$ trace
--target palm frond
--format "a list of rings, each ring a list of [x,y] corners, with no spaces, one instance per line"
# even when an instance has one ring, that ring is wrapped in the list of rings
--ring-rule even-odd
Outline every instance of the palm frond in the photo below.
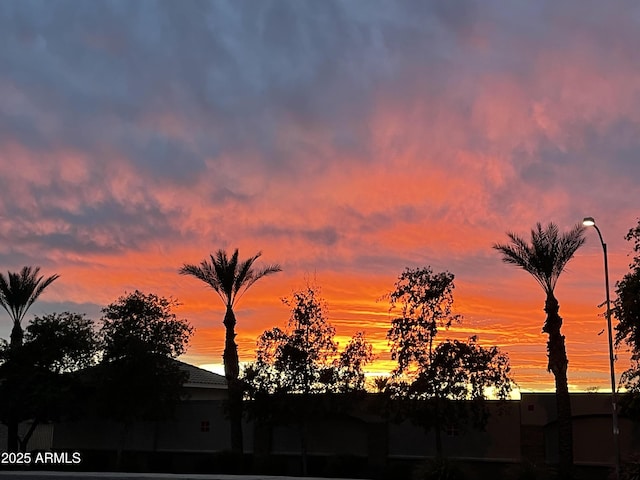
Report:
[[[531,230],[531,239],[530,243],[523,238],[509,231],[507,235],[511,241],[509,244],[494,244],[493,248],[501,252],[503,262],[518,266],[530,273],[547,293],[553,293],[559,277],[564,270],[566,265],[573,256],[578,248],[584,244],[584,226],[576,225],[568,233],[560,234],[558,226],[551,222],[544,229],[541,224],[537,223],[535,228]]]
[[[262,253],[258,251],[258,253],[244,261],[240,265],[237,270],[235,279],[233,292],[235,297],[243,286],[245,284],[247,289],[250,285],[252,277],[254,273],[252,267],[253,263],[260,257]]]
[[[41,267],[24,266],[20,272],[7,272],[7,277],[0,273],[0,304],[9,314],[15,324],[20,325],[26,313],[31,306],[49,285],[60,276],[56,274],[46,278],[42,275],[38,276]]]
[[[237,248],[229,258],[225,250],[220,249],[214,254],[210,254],[210,260],[203,260],[199,266],[186,264],[179,270],[179,274],[191,275],[210,285],[218,294],[226,306],[233,306],[250,286],[262,277],[282,270],[279,265],[271,265],[259,270],[253,270],[253,263],[261,256],[261,252],[239,263],[239,252]]]
[[[179,270],[179,274],[184,275],[190,275],[202,281],[212,287],[215,292],[219,295],[224,303],[225,299],[221,290],[215,271],[209,263],[205,259],[200,265],[184,264]]]
[[[273,264],[256,271],[250,271],[246,281],[242,288],[242,289],[235,299],[237,302],[249,288],[259,279],[277,272],[281,272],[283,270],[279,264]]]

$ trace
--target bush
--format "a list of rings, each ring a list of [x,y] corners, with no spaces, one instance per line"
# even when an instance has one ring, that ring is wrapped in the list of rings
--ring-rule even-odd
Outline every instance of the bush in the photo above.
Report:
[[[507,479],[512,480],[546,480],[555,478],[553,469],[545,464],[538,464],[528,461],[524,461],[521,463],[515,464],[507,469]]]
[[[621,466],[620,479],[623,480],[640,480],[640,455],[634,455],[627,461]],[[615,473],[613,473],[610,478],[614,477]]]
[[[427,459],[426,463],[417,468],[413,477],[414,480],[465,480],[465,476],[462,470],[457,463],[456,463],[444,458]]]

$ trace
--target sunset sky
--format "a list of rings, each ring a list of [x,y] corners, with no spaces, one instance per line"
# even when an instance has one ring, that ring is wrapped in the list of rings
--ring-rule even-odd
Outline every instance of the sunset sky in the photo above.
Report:
[[[523,391],[553,389],[553,375],[546,372],[546,337],[542,333],[544,292],[526,272],[502,263],[492,244],[506,241],[507,230],[527,235],[536,222],[555,222],[565,231],[587,215],[595,217],[608,245],[612,285],[628,271],[630,245],[623,237],[640,216],[640,11],[637,2],[559,1],[221,1],[42,1],[4,0],[0,4],[0,272],[38,264],[44,274],[61,274],[26,317],[71,309],[99,320],[101,307],[136,289],[180,299],[179,314],[197,327],[185,361],[200,365],[221,364],[224,309],[216,294],[195,278],[177,275],[182,263],[197,263],[219,248],[239,248],[242,259],[262,250],[261,264],[280,263],[284,271],[257,282],[236,307],[241,361],[252,361],[257,337],[263,330],[285,323],[289,312],[280,300],[312,278],[320,285],[341,345],[362,328],[379,356],[371,371],[382,372],[392,369],[385,335],[392,317],[382,298],[405,267],[426,266],[455,273],[455,309],[465,317],[463,324],[441,334],[441,338],[464,338],[476,333],[483,345],[498,345],[510,355],[515,380]],[[570,389],[608,388],[608,355],[601,304],[605,298],[602,250],[595,229],[588,229],[586,240],[556,287],[568,349]],[[9,339],[10,321],[0,314],[0,338]],[[618,374],[629,366],[627,354],[619,353]]]

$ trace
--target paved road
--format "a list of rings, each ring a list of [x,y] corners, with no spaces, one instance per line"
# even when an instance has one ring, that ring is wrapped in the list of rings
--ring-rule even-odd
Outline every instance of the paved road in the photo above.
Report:
[[[0,480],[50,480],[59,479],[88,480],[92,479],[111,480],[301,480],[297,477],[253,475],[240,475],[242,476],[228,475],[174,474],[132,473],[124,473],[78,472],[38,472],[34,471],[24,472],[14,472],[0,471]],[[305,480],[322,480],[324,479],[306,477]],[[331,479],[334,480],[349,480],[347,479]]]

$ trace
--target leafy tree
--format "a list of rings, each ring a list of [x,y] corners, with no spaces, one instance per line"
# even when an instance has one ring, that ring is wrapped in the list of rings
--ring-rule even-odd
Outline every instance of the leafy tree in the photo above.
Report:
[[[562,319],[559,315],[559,304],[554,294],[554,290],[559,277],[574,254],[584,243],[584,226],[578,225],[561,235],[556,224],[550,222],[544,230],[539,222],[536,228],[531,230],[531,239],[530,243],[523,238],[512,232],[507,233],[510,240],[510,244],[494,244],[493,248],[501,252],[503,262],[520,267],[532,275],[545,292],[546,298],[544,310],[547,315],[542,331],[548,335],[547,349],[548,355],[548,370],[552,372],[555,379],[559,440],[560,472],[563,478],[571,478],[573,462],[572,418],[567,376],[568,362],[565,345],[565,338],[561,333]]]
[[[254,266],[255,261],[261,256],[261,252],[243,261],[239,261],[237,248],[229,259],[225,250],[219,249],[215,255],[210,255],[210,260],[205,259],[198,265],[184,264],[179,273],[185,275],[191,275],[201,280],[213,288],[225,305],[226,309],[223,323],[226,329],[223,359],[226,379],[228,383],[229,406],[231,426],[231,442],[232,450],[237,453],[242,453],[243,449],[242,430],[242,406],[243,386],[239,379],[239,360],[235,335],[236,318],[233,309],[237,302],[242,296],[256,281],[265,276],[281,271],[281,267],[277,264],[269,265],[258,270]]]
[[[7,312],[10,316],[13,322],[13,326],[10,337],[10,344],[12,348],[22,345],[23,333],[21,323],[29,308],[49,285],[60,276],[55,274],[45,279],[44,276],[38,276],[41,267],[25,266],[19,273],[13,272],[8,272],[6,277],[0,273],[0,304]]]
[[[631,368],[624,372],[621,379],[627,392],[621,401],[626,413],[635,417],[640,417],[640,219],[638,225],[630,230],[624,238],[628,241],[633,241],[633,250],[635,255],[629,266],[630,270],[616,285],[616,296],[613,307],[613,313],[618,320],[616,336],[616,345],[618,346],[624,342],[631,348]]]
[[[103,415],[121,423],[121,440],[118,452],[118,463],[120,463],[122,447],[131,424],[136,420],[157,420],[169,417],[180,399],[186,375],[174,360],[186,351],[193,329],[185,319],[178,319],[172,310],[178,303],[174,300],[168,299],[136,290],[104,308],[103,313],[101,333],[103,340],[103,357],[97,373],[100,377],[97,387],[97,397]]]
[[[428,365],[432,355],[433,343],[439,327],[449,328],[453,322],[461,322],[461,316],[452,313],[454,281],[454,275],[448,272],[435,273],[428,267],[411,269],[407,268],[399,277],[392,292],[387,295],[390,302],[390,312],[399,306],[400,310],[400,316],[393,319],[387,337],[391,345],[391,358],[398,361],[398,366],[395,371],[395,375],[401,375],[410,370],[420,369],[422,365]]]
[[[365,381],[363,367],[373,360],[372,346],[366,339],[363,332],[357,332],[352,338],[342,352],[338,353],[338,344],[334,341],[335,329],[328,321],[326,305],[318,293],[318,287],[308,285],[305,289],[294,292],[291,299],[283,299],[284,303],[291,307],[291,314],[284,330],[276,327],[266,331],[258,338],[256,356],[256,362],[245,371],[252,374],[244,377],[254,388],[268,393],[307,394],[314,393],[363,391]]]
[[[5,343],[0,349],[0,412],[3,423],[10,424],[30,420],[31,424],[26,434],[21,438],[17,434],[10,443],[10,450],[18,449],[25,451],[28,443],[38,424],[43,422],[57,419],[64,415],[71,415],[78,411],[79,399],[85,396],[81,394],[82,384],[77,372],[96,363],[99,343],[92,321],[79,314],[66,312],[61,314],[53,314],[37,317],[27,326],[23,344],[18,348],[11,348]]]
[[[335,390],[341,392],[360,392],[365,390],[365,381],[364,366],[374,360],[373,348],[370,342],[366,340],[364,332],[358,331],[351,339],[338,358],[334,363],[336,375],[335,380],[332,384],[335,385]]]
[[[257,344],[256,362],[245,369],[244,380],[248,383],[250,395],[254,401],[252,411],[259,421],[292,422],[299,425],[303,475],[307,470],[307,424],[312,408],[311,395],[325,393],[351,393],[364,391],[364,377],[363,366],[373,360],[372,347],[362,332],[357,332],[342,352],[338,355],[338,346],[334,339],[336,329],[327,321],[326,304],[319,296],[317,287],[308,285],[305,289],[294,292],[291,299],[283,299],[284,303],[291,307],[291,314],[284,330],[277,327],[266,331],[259,337]],[[298,400],[301,408],[295,409],[288,408],[289,402]]]
[[[475,426],[482,427],[487,417],[485,401],[491,389],[499,399],[507,399],[512,387],[508,357],[500,352],[497,347],[483,348],[477,342],[477,338],[473,337],[467,342],[446,340],[434,346],[439,327],[447,328],[454,322],[461,322],[461,316],[452,313],[454,277],[450,272],[435,273],[428,267],[405,270],[399,277],[394,290],[388,295],[392,310],[399,307],[400,315],[392,320],[387,336],[391,346],[391,357],[399,363],[390,380],[378,383],[380,388],[401,400],[399,418],[407,416],[425,428],[434,430],[438,458],[443,456],[441,430],[446,423],[457,422],[468,416]]]
[[[97,364],[100,340],[92,320],[87,318],[84,314],[66,312],[50,314],[34,318],[27,327],[23,347],[36,366],[44,368],[54,373],[60,374],[88,368]]]

